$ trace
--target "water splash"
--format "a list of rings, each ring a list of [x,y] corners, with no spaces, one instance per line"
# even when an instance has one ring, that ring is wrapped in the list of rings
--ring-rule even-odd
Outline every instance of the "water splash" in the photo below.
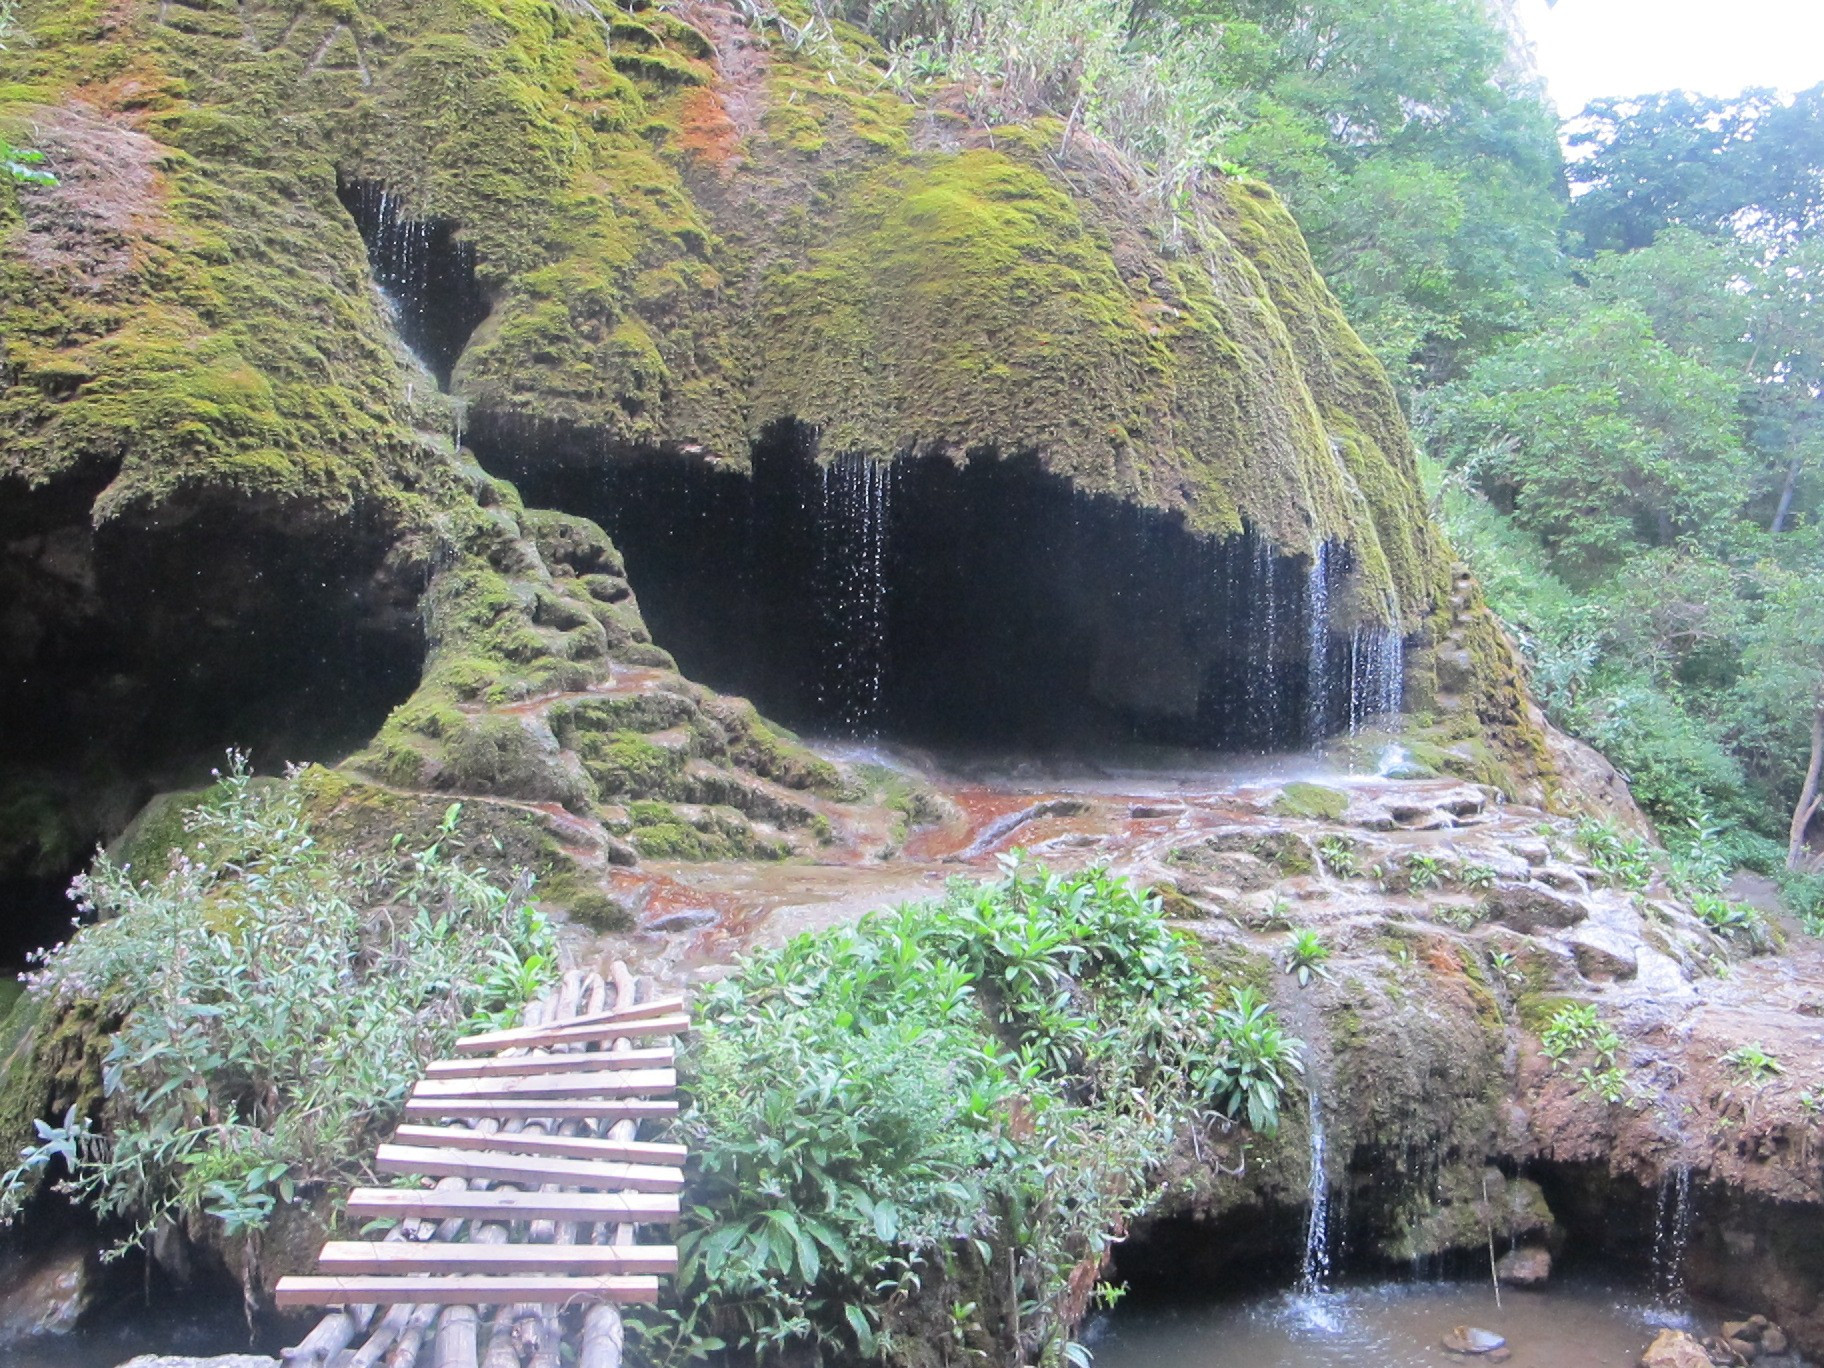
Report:
[[[827,647],[818,686],[819,706],[846,735],[863,738],[877,736],[881,719],[886,663],[887,595],[886,559],[892,488],[892,465],[851,453],[821,466],[818,526],[819,592],[827,629]]]
[[[1662,1177],[1657,1194],[1652,1270],[1656,1310],[1675,1312],[1681,1310],[1685,1299],[1685,1264],[1692,1226],[1692,1187],[1690,1166],[1680,1163]]]

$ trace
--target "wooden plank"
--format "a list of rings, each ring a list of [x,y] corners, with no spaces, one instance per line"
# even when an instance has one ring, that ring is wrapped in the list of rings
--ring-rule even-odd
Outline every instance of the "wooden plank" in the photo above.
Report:
[[[486,1152],[424,1148],[385,1143],[378,1148],[374,1166],[383,1173],[485,1180],[526,1185],[551,1184],[604,1191],[677,1192],[683,1185],[682,1169],[650,1165],[611,1163],[532,1155],[492,1154]]]
[[[626,1021],[608,1021],[584,1025],[565,1023],[524,1029],[527,1034],[502,1043],[493,1037],[472,1037],[458,1040],[454,1047],[457,1053],[466,1055],[485,1054],[508,1048],[538,1048],[612,1041],[617,1039],[680,1034],[689,1028],[689,1016],[681,1014]]]
[[[679,1109],[677,1101],[638,1099],[587,1101],[531,1098],[516,1099],[411,1097],[406,1102],[402,1111],[407,1118],[421,1118],[522,1120],[535,1118],[597,1120],[634,1120],[675,1116]]]
[[[350,1194],[345,1211],[351,1220],[422,1218],[442,1220],[451,1218],[502,1222],[543,1219],[603,1223],[672,1224],[678,1219],[678,1198],[673,1194],[528,1192],[373,1188],[355,1188]]]
[[[569,1276],[522,1274],[511,1276],[452,1275],[433,1278],[373,1276],[297,1276],[282,1278],[275,1289],[274,1302],[278,1308],[351,1304],[369,1302],[391,1305],[651,1304],[657,1301],[658,1279],[650,1276]]]
[[[584,1073],[495,1078],[425,1078],[416,1083],[412,1095],[419,1097],[626,1097],[667,1093],[676,1089],[677,1075],[671,1068],[619,1072],[600,1071]]]
[[[485,1077],[514,1076],[584,1071],[668,1068],[674,1064],[675,1052],[670,1046],[628,1050],[623,1053],[595,1051],[560,1054],[545,1053],[517,1056],[439,1060],[427,1065],[426,1078]]]
[[[394,1143],[450,1149],[482,1150],[500,1153],[540,1154],[599,1161],[680,1166],[689,1156],[685,1145],[525,1133],[488,1132],[462,1127],[441,1127],[404,1124],[395,1129]]]
[[[560,1018],[548,1024],[568,1027],[609,1023],[624,1023],[635,1019],[667,1016],[678,1013],[683,1009],[686,1000],[681,996],[671,996],[590,1015]],[[490,1051],[524,1043],[522,1037],[536,1033],[546,1028],[539,1026],[521,1026],[501,1029],[464,1038],[462,1043],[483,1042]]]
[[[324,1246],[317,1263],[320,1272],[339,1277],[363,1274],[401,1275],[410,1273],[441,1274],[455,1273],[496,1276],[522,1273],[603,1274],[675,1274],[679,1251],[672,1245],[597,1246],[591,1245],[479,1245],[470,1243],[331,1241]]]

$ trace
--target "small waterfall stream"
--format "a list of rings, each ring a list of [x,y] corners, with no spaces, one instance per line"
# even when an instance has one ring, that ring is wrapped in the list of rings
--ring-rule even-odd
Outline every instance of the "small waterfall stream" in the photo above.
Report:
[[[1357,627],[1351,638],[1349,652],[1350,734],[1355,734],[1374,719],[1399,713],[1404,699],[1404,642],[1397,628],[1380,626]]]
[[[1308,1189],[1309,1211],[1303,1257],[1297,1287],[1298,1294],[1303,1297],[1315,1297],[1327,1291],[1331,1265],[1329,1220],[1330,1198],[1327,1171],[1327,1143],[1321,1099],[1321,1090],[1315,1078],[1310,1078],[1307,1086],[1310,1172]]]
[[[1659,1309],[1673,1313],[1682,1312],[1685,1299],[1685,1264],[1692,1226],[1692,1180],[1690,1166],[1681,1162],[1662,1177],[1657,1193],[1652,1268],[1654,1296]]]
[[[1313,548],[1312,563],[1307,579],[1306,599],[1307,639],[1307,737],[1312,744],[1319,744],[1329,735],[1329,643],[1331,632],[1329,589],[1329,549],[1327,541],[1319,540]]]
[[[893,479],[893,465],[851,453],[821,465],[819,478],[818,543],[818,592],[827,629],[825,658],[818,683],[818,703],[844,733],[860,739],[878,735],[886,664],[887,602],[886,560]]]

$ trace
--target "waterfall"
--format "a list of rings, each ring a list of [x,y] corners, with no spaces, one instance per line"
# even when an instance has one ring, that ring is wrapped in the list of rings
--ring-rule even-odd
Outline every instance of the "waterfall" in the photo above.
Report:
[[[1691,1171],[1688,1165],[1680,1163],[1662,1178],[1657,1197],[1652,1265],[1654,1292],[1657,1305],[1664,1310],[1677,1310],[1684,1299],[1684,1269],[1692,1222]]]
[[[1357,627],[1351,638],[1349,662],[1350,733],[1354,734],[1373,719],[1399,713],[1404,703],[1404,641],[1397,627]]]
[[[1297,1289],[1300,1296],[1311,1297],[1326,1291],[1330,1269],[1329,1196],[1327,1174],[1326,1138],[1319,1089],[1315,1076],[1307,1079],[1310,1157],[1309,1201],[1310,1205],[1303,1258]]]
[[[474,328],[488,313],[488,302],[475,276],[476,248],[456,237],[454,222],[441,219],[409,219],[402,197],[375,181],[342,182],[337,192],[364,240],[374,279],[395,308],[398,334],[447,390],[455,363]]]
[[[1314,546],[1306,591],[1307,643],[1307,734],[1310,744],[1319,745],[1328,735],[1328,646],[1330,631],[1330,616],[1328,570],[1328,543],[1320,539]]]
[[[1276,667],[1279,623],[1276,560],[1272,545],[1262,537],[1256,541],[1247,576],[1247,601],[1257,609],[1252,616],[1253,631],[1248,642],[1245,682],[1249,728],[1257,745],[1269,751],[1282,742],[1281,708]]]
[[[892,465],[852,453],[827,462],[820,470],[820,505],[818,525],[819,591],[829,632],[827,653],[818,688],[819,704],[843,732],[862,738],[878,733],[886,660],[886,547],[891,506]]]

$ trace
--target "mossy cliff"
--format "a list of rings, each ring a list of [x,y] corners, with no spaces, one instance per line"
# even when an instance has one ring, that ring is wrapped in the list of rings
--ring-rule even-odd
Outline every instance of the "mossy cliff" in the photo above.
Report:
[[[463,417],[475,443],[581,451],[699,450],[738,468],[769,423],[791,417],[819,435],[822,453],[1029,453],[1079,487],[1173,513],[1212,537],[1252,527],[1294,557],[1329,539],[1351,549],[1338,623],[1392,621],[1421,638],[1448,622],[1449,563],[1424,509],[1403,422],[1389,386],[1316,274],[1294,222],[1266,187],[1233,180],[1205,192],[1169,225],[1107,153],[1051,123],[983,130],[956,113],[949,92],[887,90],[868,41],[842,28],[797,48],[715,6],[596,8],[579,0],[26,0],[20,41],[0,61],[0,126],[46,153],[61,186],[0,190],[0,432],[0,582],[18,604],[8,634],[26,675],[57,680],[61,720],[5,777],[21,804],[65,802],[65,828],[87,837],[120,824],[84,797],[43,797],[71,772],[127,809],[229,739],[283,754],[345,755],[386,786],[510,797],[596,814],[639,800],[738,810],[749,819],[808,832],[838,779],[740,706],[685,684],[648,636],[616,553],[593,523],[527,509],[460,446]],[[453,226],[491,309],[471,338],[452,337],[454,403],[401,347],[343,195],[382,184],[402,221]],[[166,751],[122,760],[148,715],[171,721],[171,699],[195,698]],[[1527,728],[1517,696],[1495,708]]]

